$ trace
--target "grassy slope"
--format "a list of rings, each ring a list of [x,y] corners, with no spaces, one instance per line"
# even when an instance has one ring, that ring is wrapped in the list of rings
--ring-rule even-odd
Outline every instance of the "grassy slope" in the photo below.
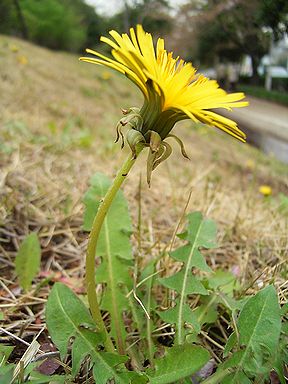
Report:
[[[77,57],[63,53],[57,53],[14,39],[0,36],[0,127],[1,139],[0,143],[1,189],[0,219],[3,256],[7,262],[2,265],[2,275],[12,279],[13,274],[9,266],[17,248],[24,235],[33,230],[39,231],[43,250],[43,269],[57,271],[81,287],[85,238],[81,232],[82,210],[81,198],[91,175],[98,170],[112,176],[128,152],[127,148],[121,151],[118,145],[114,144],[115,124],[121,117],[120,107],[141,106],[141,96],[126,79],[103,68],[78,62]],[[211,253],[212,264],[226,268],[236,267],[237,273],[247,285],[268,266],[263,278],[270,279],[275,265],[284,261],[288,246],[287,233],[287,218],[278,212],[278,192],[288,193],[287,167],[268,157],[248,145],[244,145],[210,127],[194,127],[189,121],[177,126],[175,132],[184,139],[191,161],[181,158],[177,145],[171,159],[154,171],[151,190],[143,183],[142,199],[143,213],[142,221],[144,250],[149,257],[151,253],[150,248],[155,241],[160,246],[153,248],[152,253],[156,254],[168,241],[185,204],[190,188],[192,192],[189,210],[209,211],[209,216],[217,221],[219,228],[219,248]],[[143,154],[124,189],[131,207],[137,208],[136,192],[140,173],[145,176],[145,154]],[[264,198],[258,191],[261,184],[269,184],[273,190],[272,199]],[[280,268],[279,284],[284,273]]]
[[[240,85],[241,89],[248,95],[249,95],[274,102],[282,104],[287,106],[288,104],[288,97],[287,93],[273,90],[272,91],[268,91],[263,87],[258,86]]]

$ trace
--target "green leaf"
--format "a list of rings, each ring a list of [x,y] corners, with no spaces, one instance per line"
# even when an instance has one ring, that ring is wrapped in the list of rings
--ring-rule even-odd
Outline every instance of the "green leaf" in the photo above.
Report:
[[[285,351],[280,351],[282,350],[278,351],[277,356],[273,365],[273,368],[277,374],[281,384],[285,384],[288,382],[286,382],[284,369],[285,363],[283,356],[285,353]],[[286,352],[287,354],[287,343],[285,346]]]
[[[36,233],[30,233],[24,240],[20,246],[15,260],[16,272],[19,278],[20,285],[24,290],[28,290],[31,286],[33,278],[35,277],[39,270],[40,265],[41,251],[40,244]]]
[[[33,370],[29,376],[29,383],[38,384],[61,384],[72,383],[72,379],[70,376],[66,375],[56,375],[48,376],[40,373],[40,372]]]
[[[201,328],[204,324],[210,324],[214,323],[217,319],[218,314],[217,311],[217,301],[215,295],[208,295],[210,296],[205,296],[201,298],[201,304],[196,307],[193,312],[197,316],[197,320]]]
[[[191,326],[193,330],[194,328],[194,334],[199,334],[201,330],[200,323],[199,324],[197,313],[194,311],[192,311],[188,304],[185,303],[183,306],[183,318],[185,319],[185,323],[190,325],[190,333],[191,331]],[[174,307],[171,308],[165,311],[159,311],[157,312],[161,319],[167,323],[173,324],[177,324],[178,314],[179,310],[178,312],[179,299],[177,299]],[[188,333],[188,328],[186,333]]]
[[[281,308],[281,315],[283,316],[287,314],[288,314],[288,302],[284,304],[283,305]]]
[[[240,372],[236,380],[233,374],[232,374],[225,377],[221,382],[221,384],[252,384],[252,381],[246,376],[244,372]]]
[[[288,196],[283,194],[284,193],[280,193],[278,197],[279,197],[280,203],[278,209],[280,213],[287,216],[288,214]]]
[[[220,290],[220,291],[229,295],[232,295],[234,290],[240,289],[240,285],[237,281],[234,275],[230,272],[229,271],[217,270],[210,278],[209,276],[208,283],[210,288],[214,290]]]
[[[146,372],[150,380],[149,383],[154,384],[168,384],[192,375],[198,371],[208,362],[210,357],[208,351],[201,347],[191,344],[184,344],[180,346],[175,346],[166,350],[165,356],[159,359],[155,360],[155,370],[150,369]]]
[[[275,355],[276,355],[275,361],[273,365],[274,370],[276,371],[281,384],[286,384],[284,368],[288,363],[288,324],[287,318],[285,316],[287,312],[288,307],[287,303],[282,306],[281,310],[281,314],[283,317],[282,323],[281,330],[280,340],[278,345],[278,349]]]
[[[205,220],[200,212],[195,212],[187,216],[188,220],[187,230],[181,234],[181,239],[186,240],[187,244],[177,249],[170,254],[172,258],[183,263],[180,271],[171,277],[159,279],[159,282],[166,287],[175,290],[178,294],[178,299],[176,305],[170,313],[169,318],[174,320],[176,327],[176,340],[178,344],[184,343],[186,334],[185,323],[192,323],[195,330],[199,331],[200,325],[196,326],[195,319],[191,322],[191,311],[187,311],[186,296],[192,294],[209,295],[202,282],[195,277],[192,272],[192,268],[196,268],[206,272],[212,272],[206,263],[205,259],[201,253],[200,248],[210,248],[215,247],[216,227],[214,222],[210,220]],[[164,318],[161,313],[160,316]]]
[[[241,299],[237,300],[232,297],[231,294],[228,295],[221,292],[220,292],[217,299],[217,303],[221,303],[224,307],[230,311],[235,314],[241,310],[244,306],[247,301],[248,298],[245,297]]]
[[[280,336],[281,324],[281,320],[280,307],[278,303],[278,298],[274,287],[271,285],[262,290],[248,300],[241,311],[238,320],[237,325],[239,336],[239,341],[238,350],[234,353],[230,359],[223,364],[223,368],[228,368],[235,367],[235,371],[232,375],[234,381],[230,382],[241,383],[245,375],[249,377],[255,377],[262,375],[264,378],[269,376],[269,373],[273,366],[275,359]],[[226,347],[229,351],[230,346]]]
[[[90,231],[92,227],[93,221],[95,217],[101,202],[100,200],[104,197],[105,193],[103,196],[99,197],[99,194],[94,189],[93,185],[93,181],[97,176],[97,174],[90,179],[90,183],[91,185],[87,191],[84,195],[83,200],[85,207],[83,221],[83,230],[91,232]]]
[[[194,212],[187,215],[188,221],[187,231],[186,238],[190,243],[195,243],[195,247],[203,247],[207,249],[215,248],[217,244],[216,243],[216,236],[217,232],[216,225],[214,221],[210,219],[203,219],[203,216],[201,212]],[[205,263],[205,259],[203,258],[203,259]]]
[[[158,281],[165,286],[171,289],[173,289],[180,293],[182,294],[180,295],[186,296],[189,294],[196,294],[207,295],[208,293],[207,291],[202,284],[195,276],[191,275],[190,275],[188,279],[185,274],[185,270],[182,269],[181,271],[167,278],[159,278]],[[184,283],[186,278],[186,283]]]
[[[118,255],[121,258],[131,260],[132,256],[131,245],[130,246],[129,236],[132,231],[132,227],[131,220],[129,215],[127,202],[121,190],[116,195],[107,215],[107,219],[110,232],[113,237],[113,243],[111,243],[111,252]],[[105,175],[97,172],[90,180],[91,185],[85,194],[83,200],[85,205],[84,220],[84,228],[90,231],[94,219],[101,201],[111,185],[111,180]],[[106,235],[104,228],[100,235],[98,243],[97,254],[101,256],[107,252]]]
[[[8,359],[14,348],[14,346],[10,346],[2,344],[0,344],[0,366],[3,366],[6,362]]]
[[[132,230],[131,220],[128,211],[127,203],[123,194],[120,190],[115,197],[113,202],[105,218],[99,237],[97,246],[96,255],[101,258],[101,263],[96,272],[96,278],[97,282],[106,284],[101,303],[101,308],[109,312],[111,316],[111,335],[115,338],[118,350],[124,350],[125,329],[123,319],[123,312],[129,309],[129,301],[123,288],[125,285],[129,291],[132,287],[132,280],[129,273],[129,266],[132,262],[132,250],[129,237]],[[90,180],[91,186],[84,197],[84,202],[86,207],[84,217],[84,228],[90,229],[95,215],[99,206],[99,202],[105,195],[111,184],[111,180],[102,174],[97,173]]]
[[[89,324],[93,325],[93,320],[89,312],[81,300],[66,286],[60,283],[56,283],[51,291],[47,302],[46,311],[46,321],[48,329],[53,341],[59,350],[62,358],[67,354],[68,345],[73,339],[72,350],[72,375],[75,376],[79,370],[84,359],[89,355],[94,366],[93,371],[94,377],[97,384],[106,384],[107,380],[113,379],[116,384],[123,384],[132,383],[136,376],[139,383],[145,379],[136,373],[130,372],[125,368],[124,363],[128,357],[101,351],[105,335],[98,332],[93,332],[83,327],[83,324]]]
[[[60,353],[61,358],[63,359],[67,353],[68,344],[69,338],[78,336],[82,340],[83,333],[81,330],[80,325],[87,324],[94,324],[92,317],[82,301],[66,286],[60,283],[55,283],[49,296],[46,307],[46,321],[49,332]],[[81,365],[81,355],[79,359],[75,358],[77,365]]]
[[[12,380],[13,374],[13,373],[15,366],[12,364],[6,364],[8,365],[1,366],[0,369],[0,383],[3,384],[10,384]]]
[[[233,332],[229,337],[225,346],[225,348],[223,352],[223,356],[224,358],[228,356],[229,352],[233,349],[237,342],[237,337],[236,332]]]
[[[93,371],[95,380],[97,378],[97,384],[103,384],[108,382],[108,380],[110,384],[111,379],[114,379],[115,383],[123,384],[132,383],[138,384],[147,383],[147,378],[141,375],[136,372],[131,372],[126,369],[123,364],[128,360],[128,356],[122,356],[115,354],[104,352],[100,353],[101,359],[98,359],[98,364],[94,366]]]

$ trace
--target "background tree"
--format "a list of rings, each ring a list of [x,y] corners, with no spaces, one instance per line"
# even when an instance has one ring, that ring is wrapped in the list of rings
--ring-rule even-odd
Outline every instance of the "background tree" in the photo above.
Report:
[[[0,32],[28,38],[35,43],[54,49],[73,51],[81,51],[87,46],[91,46],[98,42],[100,35],[106,32],[107,26],[106,19],[98,15],[93,7],[88,5],[82,0],[23,0],[20,2],[17,0],[1,0],[0,3]]]
[[[254,82],[258,83],[258,74],[257,69],[260,63],[261,58],[268,52],[270,43],[270,35],[272,31],[275,37],[281,37],[287,27],[283,28],[282,23],[287,14],[287,2],[280,0],[258,0],[250,1],[240,0],[228,1],[230,0],[220,1],[210,0],[207,4],[207,9],[204,10],[209,19],[206,25],[200,23],[199,35],[200,39],[200,52],[203,56],[203,43],[206,44],[206,50],[215,50],[218,55],[228,59],[234,58],[236,62],[242,53],[251,57],[253,78]],[[208,34],[210,47],[208,43],[207,34]]]
[[[25,19],[23,15],[21,7],[19,3],[19,0],[13,0],[13,5],[14,3],[15,10],[19,24],[19,25],[22,35],[23,38],[28,38],[28,31]]]
[[[31,40],[40,45],[43,45],[53,49],[62,49],[70,51],[77,51],[83,44],[86,38],[86,31],[87,27],[82,24],[82,17],[77,13],[76,8],[67,6],[67,1],[51,0],[45,0],[40,2],[36,0],[24,0],[21,4]]]
[[[238,61],[242,55],[246,55],[251,56],[254,82],[258,82],[258,74],[257,69],[261,59],[269,51],[271,32],[278,40],[287,30],[287,23],[288,3],[284,0],[255,0],[251,1],[241,0],[197,0],[191,1],[181,9],[180,14],[185,15],[186,33],[190,38],[190,46],[193,45],[190,49],[199,59],[203,63],[210,65],[215,63],[215,58],[226,59],[230,61]],[[190,24],[190,31],[186,28]],[[187,51],[189,57],[189,48]]]
[[[160,34],[164,35],[171,30],[173,21],[171,15],[169,14],[170,8],[169,4],[167,0],[144,0],[131,2],[129,3],[124,0],[122,10],[117,14],[110,18],[109,23],[112,27],[120,31],[128,31],[129,28],[138,24],[143,24],[144,29],[152,33],[156,36]]]
[[[17,23],[16,19],[15,8],[13,2],[10,0],[1,0],[0,3],[0,33],[5,33],[9,34],[14,32],[15,30],[15,26]]]
[[[80,25],[85,27],[86,35],[85,41],[83,43],[81,50],[87,47],[92,47],[99,43],[100,36],[104,34],[109,28],[109,24],[107,18],[98,14],[95,8],[87,4],[86,4],[84,0],[62,0],[62,2],[66,4],[67,7],[74,9],[76,14],[80,16]]]

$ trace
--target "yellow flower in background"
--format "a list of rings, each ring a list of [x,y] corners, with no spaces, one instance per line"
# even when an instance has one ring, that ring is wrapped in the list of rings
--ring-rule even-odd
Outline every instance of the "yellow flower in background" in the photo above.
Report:
[[[229,94],[218,86],[217,82],[197,73],[191,63],[187,63],[178,57],[173,58],[173,53],[165,50],[163,38],[159,38],[154,49],[152,35],[144,31],[141,25],[137,25],[137,29],[130,28],[130,35],[126,34],[121,35],[114,30],[110,31],[111,38],[101,37],[101,41],[112,47],[112,58],[90,49],[86,49],[87,53],[97,57],[81,57],[80,60],[112,68],[125,75],[140,89],[144,96],[144,103],[141,109],[137,108],[131,108],[127,110],[123,110],[124,118],[119,121],[117,128],[117,141],[121,134],[123,146],[124,142],[121,127],[128,124],[131,128],[126,137],[131,149],[136,153],[136,144],[141,142],[150,147],[147,165],[148,183],[153,169],[170,156],[172,150],[169,144],[163,141],[168,137],[173,137],[180,145],[183,156],[187,157],[182,141],[177,136],[169,134],[177,121],[190,119],[196,123],[203,123],[216,127],[245,143],[246,136],[237,126],[235,122],[216,113],[214,109],[222,108],[230,110],[234,107],[244,107],[249,104],[245,101],[240,101],[246,96],[242,93],[235,93]]]
[[[10,44],[9,47],[10,50],[15,53],[19,51],[19,47],[14,44]]]
[[[259,187],[259,192],[264,196],[270,196],[272,193],[272,188],[269,186],[267,185],[263,185]]]
[[[23,65],[27,65],[28,64],[28,60],[26,56],[22,55],[18,56],[17,55],[17,60],[19,64]]]
[[[110,72],[106,71],[103,71],[101,76],[103,80],[107,80],[111,79],[112,76]]]
[[[255,169],[256,163],[255,165],[255,161],[251,159],[247,159],[246,163],[245,164],[247,168],[251,170]]]

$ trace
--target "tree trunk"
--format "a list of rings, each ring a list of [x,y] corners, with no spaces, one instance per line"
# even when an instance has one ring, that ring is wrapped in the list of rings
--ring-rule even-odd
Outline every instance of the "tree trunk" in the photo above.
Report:
[[[13,0],[15,5],[16,11],[20,26],[21,33],[23,38],[26,39],[28,39],[28,30],[23,14],[18,0]]]
[[[252,64],[252,77],[251,81],[253,85],[260,85],[260,77],[258,73],[258,67],[260,63],[260,58],[256,56],[251,56]]]
[[[124,0],[123,18],[124,28],[124,29],[128,34],[130,25],[129,18],[129,7],[126,0]]]

